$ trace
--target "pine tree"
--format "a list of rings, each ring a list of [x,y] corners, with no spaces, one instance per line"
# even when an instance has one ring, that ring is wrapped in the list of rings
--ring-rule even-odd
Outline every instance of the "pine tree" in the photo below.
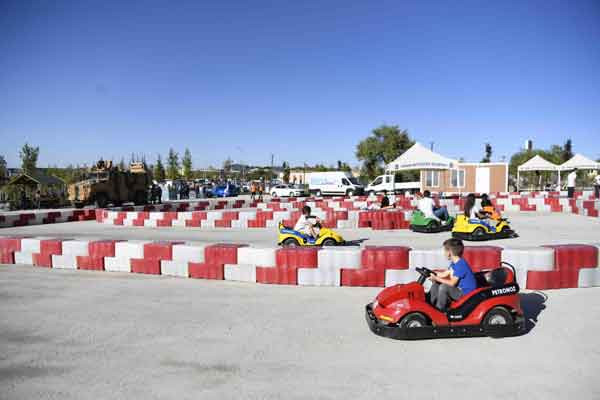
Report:
[[[173,180],[178,178],[180,174],[179,173],[179,156],[177,152],[175,152],[173,148],[170,147],[167,162],[167,169],[166,174],[167,178]]]
[[[188,180],[192,178],[192,156],[190,150],[186,147],[182,160],[183,174],[184,178]]]
[[[165,171],[160,154],[159,154],[157,158],[157,162],[154,166],[154,168],[153,172],[154,178],[157,182],[161,182],[165,180]]]

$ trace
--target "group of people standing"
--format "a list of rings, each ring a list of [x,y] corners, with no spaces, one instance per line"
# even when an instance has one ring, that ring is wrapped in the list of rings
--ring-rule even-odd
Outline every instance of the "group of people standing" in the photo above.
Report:
[[[263,195],[265,187],[264,188],[264,183],[260,182],[251,182],[250,186],[251,200],[253,200],[257,199],[258,201],[262,201],[263,199]]]

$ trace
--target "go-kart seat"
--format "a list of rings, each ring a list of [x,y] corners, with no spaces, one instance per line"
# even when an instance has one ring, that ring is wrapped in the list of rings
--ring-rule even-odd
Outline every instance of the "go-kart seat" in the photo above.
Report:
[[[487,270],[475,273],[475,277],[477,282],[478,287],[467,295],[460,298],[456,301],[451,302],[449,309],[454,309],[459,307],[476,294],[491,287],[498,287],[515,282],[515,277],[513,272],[510,268],[502,267],[491,270]]]

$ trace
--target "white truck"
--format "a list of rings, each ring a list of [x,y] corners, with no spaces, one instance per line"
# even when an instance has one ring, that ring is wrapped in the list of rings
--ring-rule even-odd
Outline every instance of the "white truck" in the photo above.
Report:
[[[366,188],[365,191],[368,194],[375,194],[383,192],[384,190],[391,194],[392,193],[396,194],[404,191],[417,190],[421,189],[420,182],[401,182],[398,175],[387,174],[376,177]]]
[[[309,186],[310,193],[319,196],[326,194],[331,195],[344,195],[348,196],[357,195],[364,193],[364,188],[349,172],[337,171],[333,171],[329,172],[316,172],[308,173],[306,180]]]

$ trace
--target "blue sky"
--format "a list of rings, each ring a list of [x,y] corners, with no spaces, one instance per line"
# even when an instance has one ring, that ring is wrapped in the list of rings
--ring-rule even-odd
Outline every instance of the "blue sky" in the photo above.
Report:
[[[131,153],[145,153],[150,161],[172,146],[181,153],[187,145],[192,151],[195,166],[220,165],[228,155],[237,161],[266,164],[274,152],[276,164],[286,160],[293,164],[344,161],[356,164],[355,145],[375,127],[383,123],[399,125],[424,144],[435,141],[435,149],[445,155],[479,161],[486,141],[493,143],[494,159],[513,154],[530,137],[538,148],[573,138],[574,151],[600,158],[600,3],[596,1],[441,1],[256,1],[172,2],[62,1],[56,2],[4,1],[0,5],[0,150],[12,167],[18,165],[18,150],[25,141],[41,146],[40,165],[94,162],[99,156],[128,159]]]

